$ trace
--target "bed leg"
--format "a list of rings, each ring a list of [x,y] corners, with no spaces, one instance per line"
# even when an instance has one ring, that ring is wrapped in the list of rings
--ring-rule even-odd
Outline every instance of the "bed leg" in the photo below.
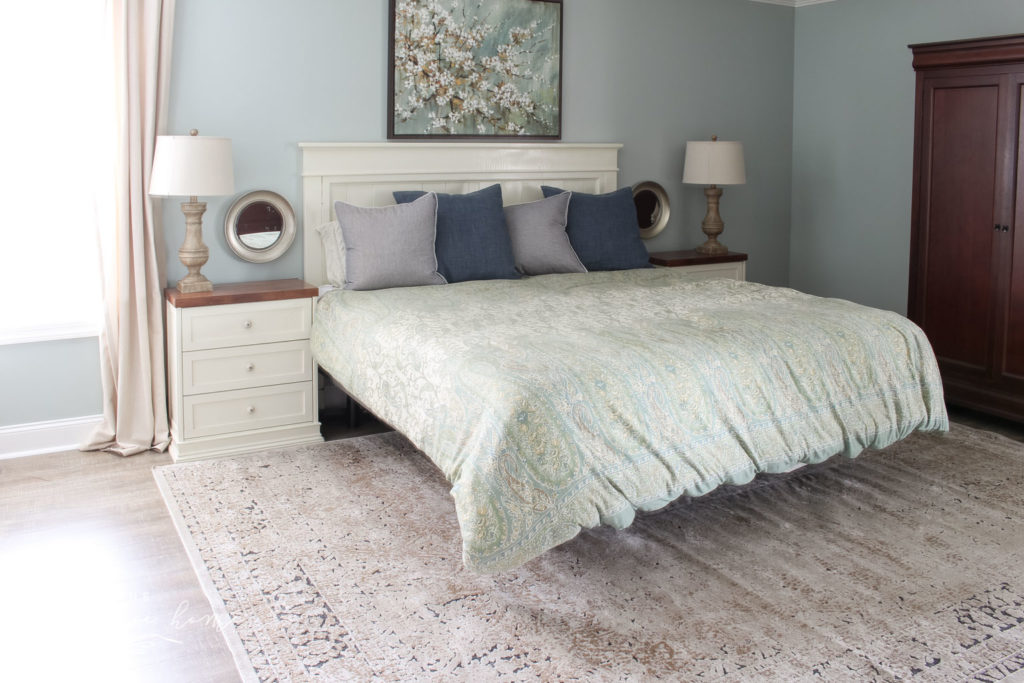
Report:
[[[359,405],[351,396],[347,396],[347,400],[348,414],[347,418],[348,426],[351,429],[359,426]]]

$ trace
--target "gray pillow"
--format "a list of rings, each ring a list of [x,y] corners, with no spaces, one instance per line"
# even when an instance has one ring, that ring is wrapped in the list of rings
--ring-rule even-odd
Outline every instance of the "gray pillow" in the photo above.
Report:
[[[532,275],[587,272],[570,243],[566,229],[571,192],[565,192],[554,196],[526,204],[512,205],[503,208],[510,236],[516,269],[523,274]]]
[[[438,273],[434,246],[436,231],[437,199],[435,193],[428,193],[419,199],[407,204],[375,208],[358,207],[341,201],[335,202],[335,209],[343,237],[345,262],[345,289],[364,290],[423,285],[445,284],[446,280]]]

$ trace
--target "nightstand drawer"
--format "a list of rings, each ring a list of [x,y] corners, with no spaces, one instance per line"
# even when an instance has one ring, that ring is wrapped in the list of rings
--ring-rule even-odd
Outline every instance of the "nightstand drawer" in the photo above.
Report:
[[[188,351],[304,339],[308,339],[311,327],[312,307],[309,299],[290,300],[202,307],[183,309],[181,313],[181,337],[182,351]]]
[[[223,391],[270,385],[311,381],[313,364],[308,340],[286,342],[187,352],[182,356],[182,390],[185,395]]]
[[[691,275],[696,279],[704,279],[725,278],[739,280],[745,280],[745,262],[739,262],[737,263],[724,263],[686,266],[677,268]]]
[[[650,263],[657,267],[675,268],[690,275],[695,279],[729,278],[742,281],[746,279],[746,265],[748,258],[747,254],[739,252],[729,252],[725,254],[713,255],[705,255],[698,253],[694,250],[682,250],[680,251],[656,252],[650,254]]]
[[[186,439],[223,434],[313,421],[313,382],[290,384],[184,397],[184,435]]]

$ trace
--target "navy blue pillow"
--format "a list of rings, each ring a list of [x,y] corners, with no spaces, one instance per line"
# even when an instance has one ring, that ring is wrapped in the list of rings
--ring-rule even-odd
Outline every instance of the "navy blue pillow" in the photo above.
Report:
[[[649,254],[640,236],[636,210],[631,188],[627,187],[610,193],[598,195],[572,192],[568,211],[567,234],[572,246],[582,263],[591,271],[621,270],[653,267],[649,262]],[[557,195],[565,190],[542,185],[542,191],[545,197]]]
[[[518,279],[521,275],[516,271],[511,242],[504,215],[500,185],[497,184],[471,193],[459,195],[437,193],[437,214],[435,250],[439,271],[449,283],[473,280],[500,279]],[[398,204],[412,202],[426,193],[421,191],[394,191],[393,196]]]

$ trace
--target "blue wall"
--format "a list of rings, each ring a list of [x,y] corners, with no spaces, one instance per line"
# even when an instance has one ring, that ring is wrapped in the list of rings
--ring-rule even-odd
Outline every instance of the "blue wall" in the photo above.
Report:
[[[1024,32],[1024,3],[1020,0],[842,0],[803,8],[796,12],[793,179],[790,283],[793,287],[815,294],[850,299],[860,303],[905,313],[908,287],[913,154],[915,78],[909,44]]]
[[[796,10],[741,0],[564,0],[564,141],[622,142],[620,182],[656,179],[669,191],[674,216],[668,230],[647,244],[653,251],[699,244],[704,203],[700,187],[680,185],[684,141],[715,134],[747,144],[748,185],[726,188],[721,209],[727,224],[723,242],[751,254],[749,278],[905,312],[908,267],[914,83],[909,43],[1024,32],[1024,2],[1014,0],[839,0]],[[385,139],[387,3],[361,0],[178,0],[169,131],[181,133],[194,126],[205,134],[230,136],[234,142],[237,190],[270,189],[287,196],[301,217],[298,141],[374,141]],[[100,413],[96,339],[0,346],[0,426]],[[228,251],[221,227],[230,198],[210,199],[204,233],[212,255],[204,271],[217,283],[302,275],[299,242],[278,263],[261,265],[243,263]],[[175,254],[183,239],[183,220],[174,200],[164,206],[169,284],[185,273]]]
[[[568,142],[622,142],[620,183],[655,180],[666,187],[672,203],[672,224],[648,245],[651,251],[691,247],[704,240],[699,227],[705,208],[701,187],[681,185],[684,141],[711,136],[742,140],[746,145],[748,185],[727,188],[721,204],[727,228],[722,240],[734,250],[750,252],[749,278],[774,285],[788,281],[793,85],[794,9],[739,0],[564,0],[563,139]],[[286,196],[301,219],[298,141],[379,141],[385,139],[387,55],[387,3],[383,0],[177,0],[168,132],[182,134],[189,129],[233,139],[237,193],[266,188]],[[6,379],[0,391],[0,426],[101,413],[96,339],[0,346],[0,371]],[[300,239],[279,262],[257,265],[240,261],[228,250],[221,226],[231,198],[212,198],[204,219],[204,238],[212,254],[203,272],[219,283],[302,276]],[[183,240],[184,221],[176,200],[166,200],[163,209],[169,285],[186,272],[175,255]]]
[[[792,124],[793,9],[739,0],[568,0],[564,1],[563,140],[569,142],[622,142],[620,182],[624,184],[650,179],[659,181],[670,193],[673,218],[667,230],[647,245],[653,250],[689,248],[702,241],[703,189],[681,185],[684,142],[713,135],[745,141],[748,164],[748,185],[726,189],[721,208],[727,227],[723,241],[735,250],[750,252],[749,277],[772,284],[787,283]],[[298,142],[377,141],[386,139],[387,3],[361,0],[219,0],[178,0],[171,91],[170,132],[182,134],[189,129],[233,139],[237,192],[266,188],[286,196],[301,218]],[[209,198],[203,236],[212,254],[203,271],[214,283],[302,276],[300,239],[278,263],[258,265],[244,263],[228,250],[222,226],[231,198]],[[175,255],[183,239],[184,221],[175,201],[167,201],[164,211],[170,285],[186,272]]]
[[[38,422],[97,415],[102,413],[102,400],[99,351],[97,337],[0,346],[0,427]]]
[[[669,229],[647,244],[653,250],[689,247],[701,242],[702,189],[680,184],[684,141],[713,135],[745,142],[749,184],[726,189],[721,208],[727,227],[722,241],[751,255],[749,278],[904,312],[906,303],[912,158],[914,77],[908,43],[1024,32],[1024,2],[1014,0],[844,0],[794,9],[739,0],[564,0],[564,141],[622,142],[620,182],[659,180],[670,193],[673,216]],[[190,128],[234,139],[237,190],[270,189],[287,196],[301,217],[298,141],[375,141],[385,139],[387,2],[359,0],[177,0],[169,132],[183,133]],[[96,339],[0,346],[0,426],[94,414],[101,411]],[[210,199],[203,232],[212,256],[204,270],[216,283],[301,276],[302,268],[299,242],[276,264],[255,265],[240,261],[228,251],[221,227],[231,198]],[[163,208],[169,284],[185,273],[175,254],[183,239],[183,219],[174,200]]]

